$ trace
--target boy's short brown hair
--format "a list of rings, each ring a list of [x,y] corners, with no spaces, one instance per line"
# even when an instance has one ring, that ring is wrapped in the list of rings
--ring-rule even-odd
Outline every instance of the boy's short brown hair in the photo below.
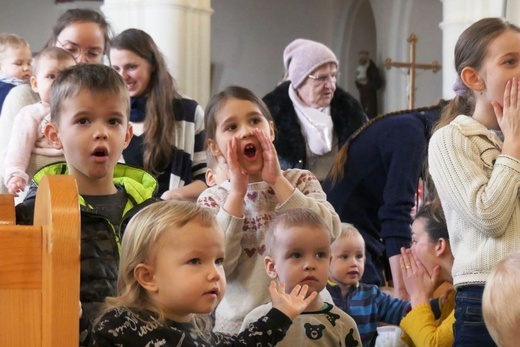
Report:
[[[119,96],[122,101],[126,103],[126,114],[129,118],[130,110],[130,96],[126,84],[122,78],[113,68],[100,64],[80,64],[68,68],[60,72],[51,87],[50,99],[51,111],[51,122],[55,123],[59,122],[63,100],[66,100],[78,95],[83,89],[95,94],[106,93]]]

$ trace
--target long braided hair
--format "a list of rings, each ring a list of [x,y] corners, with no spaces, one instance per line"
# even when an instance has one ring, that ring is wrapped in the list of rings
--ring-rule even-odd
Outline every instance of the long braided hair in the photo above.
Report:
[[[333,165],[328,175],[327,179],[331,181],[333,186],[343,179],[345,166],[347,162],[350,145],[368,128],[375,123],[385,118],[396,115],[412,113],[419,113],[427,111],[431,111],[437,109],[442,109],[448,102],[442,99],[435,105],[423,107],[410,110],[401,110],[384,114],[370,120],[351,135],[342,147],[337,154]]]

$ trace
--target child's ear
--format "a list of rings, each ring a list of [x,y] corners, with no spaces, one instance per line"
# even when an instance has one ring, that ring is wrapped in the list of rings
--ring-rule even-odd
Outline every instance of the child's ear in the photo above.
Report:
[[[273,259],[269,256],[266,256],[264,259],[264,263],[267,275],[273,280],[278,278],[275,267],[275,263]]]
[[[212,169],[208,168],[205,174],[206,183],[208,186],[209,187],[215,186],[216,184],[216,182],[213,173]]]
[[[31,76],[30,79],[30,83],[32,90],[36,93],[38,93],[38,87],[37,80],[35,76]]]
[[[269,134],[271,141],[274,141],[275,139],[275,128],[274,123],[273,121],[269,121],[270,130]]]
[[[52,123],[47,123],[45,126],[44,130],[44,134],[48,142],[53,148],[58,149],[62,149],[63,147],[61,142],[56,124]]]
[[[469,67],[465,67],[461,72],[461,76],[460,77],[464,84],[470,89],[478,92],[482,91],[485,87],[485,83],[478,72],[478,71],[473,68]]]
[[[133,128],[132,124],[128,123],[127,128],[126,135],[125,133],[125,138],[124,149],[126,149],[133,136]]]
[[[139,263],[135,268],[133,273],[135,278],[138,282],[145,290],[156,293],[158,289],[154,276],[154,272],[153,267],[142,263]]]
[[[220,150],[216,141],[212,139],[208,139],[207,142],[207,146],[210,150],[212,154],[216,157],[222,155],[224,155]]]

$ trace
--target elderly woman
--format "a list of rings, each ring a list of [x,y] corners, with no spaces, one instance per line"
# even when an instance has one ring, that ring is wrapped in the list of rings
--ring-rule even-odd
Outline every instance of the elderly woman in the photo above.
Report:
[[[284,49],[283,60],[287,75],[287,81],[282,83],[273,91],[263,98],[273,117],[277,133],[274,143],[283,169],[295,168],[306,169],[314,173],[320,181],[324,180],[333,164],[335,155],[351,134],[368,120],[359,102],[352,96],[336,86],[339,64],[335,55],[329,48],[322,44],[314,41],[303,39],[296,39]]]

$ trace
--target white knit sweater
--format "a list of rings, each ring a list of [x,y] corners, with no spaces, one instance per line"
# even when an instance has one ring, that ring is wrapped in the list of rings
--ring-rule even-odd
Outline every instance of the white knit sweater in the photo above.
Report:
[[[219,224],[225,232],[226,238],[226,251],[224,265],[227,282],[227,290],[223,299],[217,307],[215,331],[230,334],[237,334],[246,315],[255,308],[270,301],[268,289],[270,280],[266,273],[264,264],[265,250],[264,237],[268,224],[275,212],[297,207],[305,207],[316,211],[323,219],[329,228],[333,239],[339,235],[340,227],[340,220],[333,208],[326,200],[326,196],[316,178],[310,171],[293,169],[282,172],[286,179],[296,188],[291,196],[283,204],[278,204],[277,198],[273,191],[266,182],[249,183],[244,202],[244,218],[237,218],[228,214],[222,207],[229,194],[230,186],[229,180],[218,186],[209,188],[199,196],[198,204],[209,208],[216,214]]]
[[[452,271],[455,287],[466,285],[484,284],[493,266],[502,258],[509,253],[520,250],[520,201],[519,197],[520,179],[520,160],[501,154],[503,141],[493,132],[472,118],[460,114],[456,119],[433,134],[429,146],[429,169],[439,195],[446,218],[452,250],[455,258]]]

